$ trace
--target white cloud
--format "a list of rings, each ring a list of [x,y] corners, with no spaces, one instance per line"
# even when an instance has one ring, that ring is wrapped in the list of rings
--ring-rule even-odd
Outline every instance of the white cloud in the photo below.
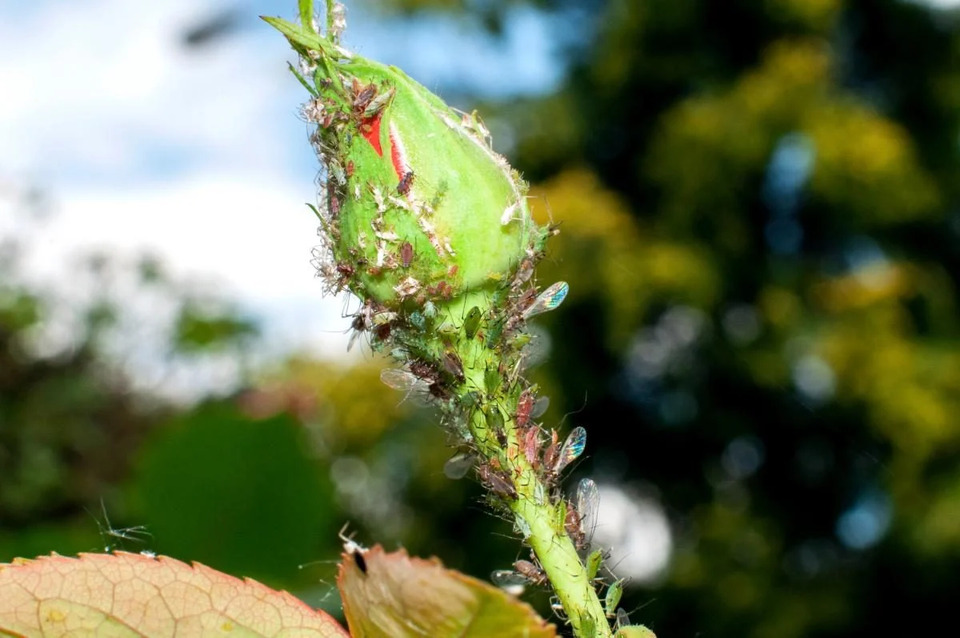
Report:
[[[320,287],[309,264],[311,246],[317,243],[314,218],[302,203],[312,197],[316,163],[308,146],[306,126],[295,116],[304,92],[284,69],[292,54],[284,39],[256,19],[255,13],[295,16],[293,0],[266,0],[242,4],[237,29],[226,38],[189,50],[181,43],[185,31],[220,11],[238,8],[227,0],[169,0],[147,3],[112,0],[13,2],[0,1],[0,183],[19,182],[43,188],[54,203],[53,213],[34,234],[28,276],[68,288],[73,256],[93,248],[128,256],[143,250],[162,257],[177,279],[201,276],[265,319],[267,333],[290,349],[306,345],[342,353],[347,321],[340,319],[341,301],[321,301]],[[458,61],[456,76],[475,77],[495,89],[508,77],[497,71],[523,58],[523,68],[508,75],[514,87],[529,88],[549,65],[534,63],[548,54],[544,35],[528,15],[510,27],[509,53],[490,60],[498,43],[456,30],[456,21],[426,21],[415,29],[422,41],[412,43],[397,23],[385,27],[360,10],[349,18],[351,42],[372,55],[391,50],[397,63],[419,65],[430,72],[430,41],[457,43],[465,54],[443,59]],[[0,201],[0,240],[14,232],[23,236],[26,227],[5,219]],[[451,74],[449,64],[420,79],[429,85]],[[464,71],[471,61],[477,72]]]
[[[94,249],[127,256],[143,251],[160,256],[178,279],[202,277],[267,320],[269,335],[298,322],[302,329],[279,340],[289,347],[306,344],[318,347],[343,342],[340,329],[340,302],[321,302],[320,287],[309,264],[311,246],[317,243],[314,217],[302,203],[312,197],[315,162],[310,155],[305,126],[295,116],[300,89],[283,68],[290,56],[286,43],[266,26],[239,32],[198,51],[187,50],[180,42],[183,31],[227,4],[219,0],[201,5],[189,0],[145,4],[113,0],[94,0],[83,3],[40,2],[13,10],[0,4],[0,174],[1,181],[31,181],[48,192],[55,212],[27,238],[28,225],[0,219],[0,236],[16,234],[31,244],[25,274],[34,281],[67,287],[76,255]],[[273,5],[256,8],[269,13]]]

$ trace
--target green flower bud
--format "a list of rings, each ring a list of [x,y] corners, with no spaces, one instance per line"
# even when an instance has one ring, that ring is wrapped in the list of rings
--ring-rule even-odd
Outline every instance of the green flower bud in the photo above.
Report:
[[[411,302],[421,305],[429,299],[451,299],[469,291],[492,288],[509,281],[524,258],[538,256],[547,233],[533,222],[525,200],[527,185],[491,147],[489,135],[477,116],[458,113],[400,70],[350,53],[337,45],[338,29],[321,36],[306,18],[302,27],[277,19],[264,18],[283,33],[302,57],[300,80],[314,97],[303,108],[305,118],[319,127],[311,139],[326,170],[325,211],[318,211],[327,237],[328,259],[321,261],[321,271],[333,291],[346,288],[389,309]]]

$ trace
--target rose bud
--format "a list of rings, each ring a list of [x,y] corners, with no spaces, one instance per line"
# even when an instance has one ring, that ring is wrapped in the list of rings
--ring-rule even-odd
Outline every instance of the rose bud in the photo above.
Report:
[[[399,69],[363,58],[340,47],[337,21],[328,22],[327,34],[319,35],[310,19],[302,27],[279,19],[264,18],[284,34],[301,57],[301,70],[295,73],[313,97],[303,108],[305,118],[318,126],[311,139],[325,170],[321,219],[329,254],[321,262],[321,271],[333,291],[346,288],[381,307],[395,308],[451,299],[470,291],[492,290],[511,280],[523,260],[536,261],[548,233],[533,222],[525,200],[527,186],[505,159],[493,151],[488,133],[477,116],[458,113]]]

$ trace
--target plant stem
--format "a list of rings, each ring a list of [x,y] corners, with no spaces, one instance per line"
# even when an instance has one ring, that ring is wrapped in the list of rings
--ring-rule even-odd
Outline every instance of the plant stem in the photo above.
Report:
[[[496,390],[483,392],[478,408],[471,415],[468,424],[475,446],[483,461],[502,469],[501,475],[509,478],[516,492],[516,498],[503,498],[516,521],[516,525],[534,552],[562,605],[576,636],[583,638],[610,638],[612,634],[602,603],[572,540],[565,529],[566,502],[552,490],[553,479],[548,479],[532,465],[522,450],[522,434],[514,416],[523,384],[514,371],[507,369],[500,372],[500,382]],[[488,387],[485,372],[491,369],[500,369],[503,363],[516,363],[513,357],[502,358],[498,351],[489,347],[483,339],[459,339],[455,347],[463,363],[465,380],[462,386],[464,390]],[[463,305],[468,308],[475,304],[485,310],[490,304],[487,296],[473,292],[464,299]],[[450,323],[458,323],[457,318],[449,317]],[[499,411],[500,417],[494,417],[494,411]]]

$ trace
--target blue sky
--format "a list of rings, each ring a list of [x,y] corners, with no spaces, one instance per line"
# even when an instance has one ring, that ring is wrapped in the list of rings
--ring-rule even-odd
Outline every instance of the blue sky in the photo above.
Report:
[[[153,3],[106,0],[78,2],[0,0],[0,183],[7,191],[30,185],[43,187],[53,203],[51,216],[28,222],[16,215],[0,187],[0,239],[16,235],[29,243],[24,276],[41,285],[68,289],[75,256],[95,248],[125,257],[148,251],[161,257],[175,276],[196,279],[233,298],[263,320],[269,342],[280,351],[305,348],[335,357],[344,351],[346,320],[341,318],[343,300],[323,299],[308,260],[316,239],[316,221],[303,204],[313,200],[317,164],[308,145],[306,126],[296,115],[305,93],[285,69],[292,55],[282,38],[256,17],[260,14],[294,17],[295,2],[165,0]],[[553,52],[555,27],[548,18],[524,8],[510,14],[504,38],[498,42],[475,24],[435,15],[411,20],[390,19],[358,1],[348,3],[346,44],[362,54],[404,67],[414,77],[442,94],[475,92],[491,99],[550,91],[560,82],[562,67]],[[236,29],[202,47],[188,48],[181,42],[185,31],[224,11],[236,12]]]

